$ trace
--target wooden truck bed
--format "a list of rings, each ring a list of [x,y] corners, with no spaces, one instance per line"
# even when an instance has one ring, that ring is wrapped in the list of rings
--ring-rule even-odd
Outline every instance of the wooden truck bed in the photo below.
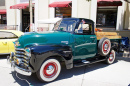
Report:
[[[99,40],[104,37],[106,37],[110,39],[120,39],[121,37],[118,33],[114,32],[95,32],[96,36],[97,36],[97,40]]]

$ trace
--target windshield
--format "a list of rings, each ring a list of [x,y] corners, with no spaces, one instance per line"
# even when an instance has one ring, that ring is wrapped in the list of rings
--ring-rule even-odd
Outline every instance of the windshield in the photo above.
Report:
[[[72,32],[74,30],[76,23],[76,21],[72,20],[61,20],[63,21],[59,21],[55,24],[54,29],[55,31],[59,31]]]

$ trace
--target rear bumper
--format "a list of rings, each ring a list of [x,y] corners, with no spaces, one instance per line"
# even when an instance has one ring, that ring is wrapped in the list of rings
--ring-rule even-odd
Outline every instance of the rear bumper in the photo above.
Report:
[[[19,67],[16,65],[15,66],[15,62],[10,58],[12,57],[7,57],[7,61],[11,66],[11,70],[14,71],[15,71],[20,74],[28,76],[31,76],[32,73],[31,70],[24,69]]]

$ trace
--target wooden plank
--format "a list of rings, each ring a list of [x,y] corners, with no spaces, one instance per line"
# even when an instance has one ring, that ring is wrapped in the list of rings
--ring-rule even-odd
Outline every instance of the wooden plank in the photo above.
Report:
[[[111,39],[120,39],[122,37],[120,36],[97,36],[97,40],[99,40],[104,37]]]
[[[115,32],[96,32],[94,33],[98,36],[117,36],[119,34]]]

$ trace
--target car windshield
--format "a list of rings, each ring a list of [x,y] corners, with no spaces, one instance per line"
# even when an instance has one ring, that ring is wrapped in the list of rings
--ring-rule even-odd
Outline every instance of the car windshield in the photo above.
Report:
[[[60,21],[59,21],[55,24],[54,29],[55,31],[59,31],[72,32],[75,27],[76,23],[76,21],[72,20],[62,20]]]

